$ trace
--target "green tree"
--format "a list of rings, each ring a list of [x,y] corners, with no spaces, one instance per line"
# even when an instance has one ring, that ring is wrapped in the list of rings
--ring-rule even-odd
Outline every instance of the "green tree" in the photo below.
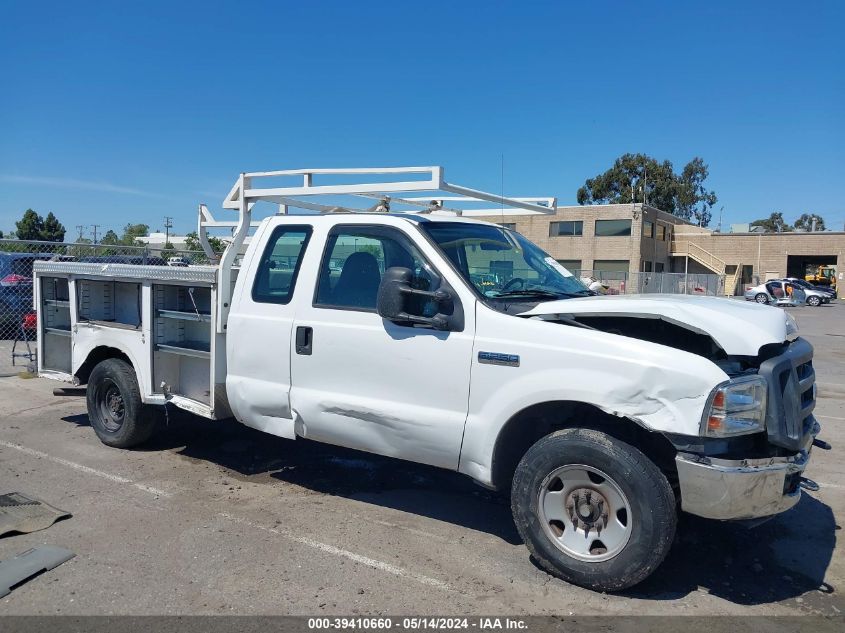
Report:
[[[597,204],[643,202],[688,220],[692,219],[704,226],[708,225],[711,215],[710,210],[717,200],[715,192],[707,190],[703,184],[709,173],[706,163],[700,158],[696,157],[687,164],[679,175],[675,173],[672,163],[667,160],[660,162],[648,155],[627,153],[616,159],[612,167],[603,173],[588,179],[577,192],[578,204]]]
[[[192,251],[201,251],[203,250],[199,240],[198,234],[194,231],[185,234],[185,250]],[[218,254],[222,253],[226,247],[226,243],[218,237],[212,236],[208,236],[209,243],[213,251]]]
[[[146,237],[149,233],[149,225],[139,223],[141,224],[127,224],[124,228],[122,237],[120,239],[120,244],[128,246],[143,246],[144,244],[137,239],[140,237]]]
[[[38,213],[31,209],[27,209],[24,213],[21,220],[16,222],[16,235],[18,240],[37,240],[41,239],[41,235],[44,227],[44,220]]]
[[[824,219],[819,214],[810,214],[804,213],[794,223],[794,229],[808,231],[822,231],[826,230]]]
[[[191,252],[191,262],[199,264],[208,263],[209,259],[205,254],[199,240],[198,234],[194,231],[185,234],[185,250]],[[209,244],[214,252],[219,256],[226,249],[226,244],[220,238],[208,235]]]
[[[758,226],[763,227],[765,233],[769,233],[788,232],[793,230],[783,218],[782,212],[773,212],[768,218],[755,220],[756,221],[751,222],[751,226]]]
[[[49,212],[43,223],[40,239],[45,241],[58,242],[63,242],[66,233],[66,229],[58,220],[52,212]]]
[[[100,239],[100,244],[107,245],[121,245],[121,239],[114,230],[109,229],[103,236],[101,240]]]
[[[709,174],[708,167],[701,158],[696,157],[687,164],[677,178],[676,189],[677,208],[674,214],[685,219],[691,219],[701,226],[707,226],[712,216],[711,208],[717,203],[717,197],[714,191],[708,191],[703,184]]]

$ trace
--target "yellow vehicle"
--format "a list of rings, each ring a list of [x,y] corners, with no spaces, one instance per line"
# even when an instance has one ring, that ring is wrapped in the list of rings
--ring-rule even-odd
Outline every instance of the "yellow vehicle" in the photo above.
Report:
[[[805,277],[805,281],[821,286],[829,286],[834,289],[836,288],[836,270],[834,266],[824,265],[807,269]]]

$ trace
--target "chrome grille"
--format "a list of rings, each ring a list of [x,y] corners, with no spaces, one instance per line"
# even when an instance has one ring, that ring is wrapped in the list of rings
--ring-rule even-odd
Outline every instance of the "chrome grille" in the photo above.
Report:
[[[799,338],[791,343],[783,354],[769,359],[761,364],[759,374],[767,378],[769,384],[767,416],[767,432],[770,443],[792,450],[798,450],[803,446],[807,437],[812,431],[815,421],[812,414],[815,406],[815,374],[812,363],[813,347],[806,341]]]

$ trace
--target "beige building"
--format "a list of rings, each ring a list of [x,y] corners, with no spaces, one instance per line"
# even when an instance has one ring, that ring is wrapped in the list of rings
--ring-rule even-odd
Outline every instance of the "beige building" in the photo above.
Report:
[[[845,270],[845,232],[787,233],[719,233],[697,227],[661,210],[640,204],[611,204],[607,205],[559,206],[555,215],[510,215],[490,216],[485,219],[512,227],[530,239],[571,270],[584,270],[605,273],[669,272],[710,273],[724,275],[728,295],[741,291],[743,287],[757,280],[788,276],[803,277],[808,266],[836,265],[838,278]]]

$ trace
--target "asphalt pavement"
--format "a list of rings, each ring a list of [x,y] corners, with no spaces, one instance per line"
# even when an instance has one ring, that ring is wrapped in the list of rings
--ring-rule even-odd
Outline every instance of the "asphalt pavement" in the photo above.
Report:
[[[832,451],[815,450],[806,475],[822,485],[817,493],[806,494],[794,509],[754,529],[684,516],[670,557],[648,581],[622,594],[609,595],[578,588],[551,577],[533,564],[513,525],[507,499],[479,487],[459,474],[301,440],[287,441],[246,428],[233,421],[209,422],[184,413],[172,413],[167,427],[143,448],[127,451],[101,445],[89,425],[83,398],[52,396],[53,381],[13,376],[0,378],[0,491],[32,494],[74,515],[41,532],[0,538],[0,560],[42,543],[70,548],[77,557],[15,589],[0,602],[3,614],[510,614],[836,615],[845,612],[845,557],[839,540],[845,497],[845,304],[816,308],[793,308],[803,333],[815,346],[819,399],[816,411]]]

